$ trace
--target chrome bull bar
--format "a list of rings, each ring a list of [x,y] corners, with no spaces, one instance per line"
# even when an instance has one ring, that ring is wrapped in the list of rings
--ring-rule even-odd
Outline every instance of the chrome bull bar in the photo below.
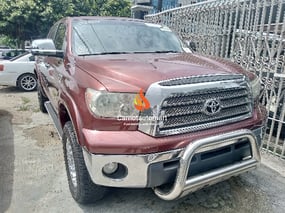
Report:
[[[260,162],[260,155],[259,148],[257,143],[257,139],[253,132],[249,130],[243,129],[240,130],[224,134],[210,137],[198,140],[193,142],[187,146],[181,158],[175,181],[172,187],[169,191],[165,191],[158,187],[154,188],[155,194],[162,199],[167,200],[173,200],[184,196],[190,193],[202,188],[216,183],[222,181],[231,177],[239,174],[253,169],[257,167]],[[245,159],[240,162],[233,164],[198,175],[187,179],[187,175],[190,168],[189,168],[192,157],[197,153],[204,151],[218,148],[230,145],[236,143],[241,139],[245,139],[247,138],[250,144],[251,148],[251,157]]]

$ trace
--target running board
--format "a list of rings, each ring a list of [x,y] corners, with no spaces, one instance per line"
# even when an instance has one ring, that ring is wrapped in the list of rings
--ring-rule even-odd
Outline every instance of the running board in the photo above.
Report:
[[[48,101],[44,103],[46,109],[49,115],[52,118],[55,128],[56,126],[57,132],[60,138],[62,138],[63,130],[59,121],[57,114],[52,105],[50,101]]]

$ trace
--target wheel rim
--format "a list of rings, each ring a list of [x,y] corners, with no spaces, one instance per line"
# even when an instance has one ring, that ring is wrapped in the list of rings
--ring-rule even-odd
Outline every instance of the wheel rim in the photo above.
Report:
[[[29,91],[35,89],[36,85],[36,79],[34,77],[30,76],[26,75],[28,76],[24,76],[21,80],[20,84],[22,88]]]
[[[73,154],[71,144],[69,139],[67,139],[66,144],[66,152],[68,168],[70,178],[72,183],[75,188],[77,187],[77,177],[76,173],[74,157]]]

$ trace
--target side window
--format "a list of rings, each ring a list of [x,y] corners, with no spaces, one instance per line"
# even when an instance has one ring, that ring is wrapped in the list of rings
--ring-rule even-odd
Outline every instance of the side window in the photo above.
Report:
[[[53,41],[54,38],[59,24],[57,22],[50,30],[47,36],[47,38],[52,39]]]
[[[34,57],[33,55],[29,57],[29,61],[35,61],[35,55]]]
[[[65,38],[66,26],[62,23],[61,23],[58,28],[57,33],[56,33],[54,41],[56,49],[61,50],[63,50],[65,47]]]

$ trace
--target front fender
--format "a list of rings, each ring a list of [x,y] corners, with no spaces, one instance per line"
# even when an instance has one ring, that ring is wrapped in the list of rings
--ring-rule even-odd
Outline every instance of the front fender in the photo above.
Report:
[[[78,141],[80,145],[84,145],[85,144],[83,135],[81,131],[79,131],[83,128],[82,123],[81,115],[80,114],[77,106],[75,102],[72,97],[68,94],[67,95],[66,93],[61,95],[59,103],[59,109],[58,107],[59,113],[59,120],[61,124],[62,128],[63,128],[66,122],[70,120],[71,121],[76,132],[76,134]]]

